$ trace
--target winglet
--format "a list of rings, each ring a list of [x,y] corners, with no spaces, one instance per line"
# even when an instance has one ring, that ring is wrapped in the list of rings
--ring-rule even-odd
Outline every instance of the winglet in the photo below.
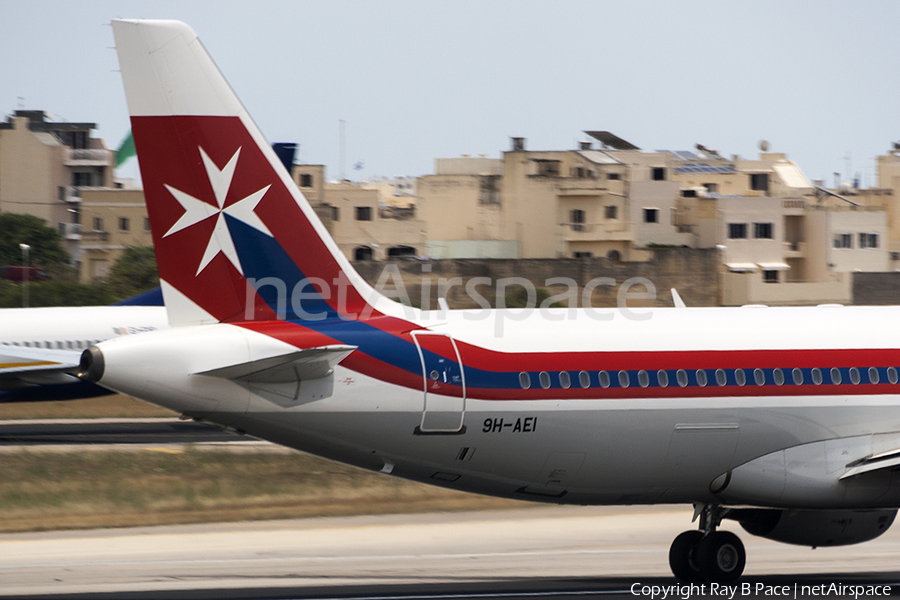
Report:
[[[679,309],[686,308],[686,305],[675,288],[671,288],[671,292],[673,300],[674,307]]]

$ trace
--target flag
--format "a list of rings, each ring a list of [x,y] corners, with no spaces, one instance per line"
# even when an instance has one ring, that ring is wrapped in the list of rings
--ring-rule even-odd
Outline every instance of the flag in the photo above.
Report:
[[[115,167],[117,168],[125,162],[131,157],[136,155],[136,151],[132,133],[129,129],[128,134],[121,144],[116,152],[116,160]]]

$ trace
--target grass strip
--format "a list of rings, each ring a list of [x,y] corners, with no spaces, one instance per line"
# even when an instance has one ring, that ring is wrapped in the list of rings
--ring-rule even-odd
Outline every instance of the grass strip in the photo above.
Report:
[[[417,483],[366,471],[302,453],[243,453],[187,450],[181,454],[148,450],[56,453],[23,450],[4,455],[0,468],[0,532],[135,526],[409,512],[464,510],[521,506],[522,502],[484,497]]]
[[[41,419],[77,419],[100,418],[148,418],[178,416],[175,412],[120,394],[115,394],[100,397],[61,401],[0,403],[0,420]]]

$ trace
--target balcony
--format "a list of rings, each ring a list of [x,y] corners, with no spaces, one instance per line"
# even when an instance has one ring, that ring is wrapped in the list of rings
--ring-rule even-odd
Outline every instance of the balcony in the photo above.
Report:
[[[108,166],[112,164],[114,154],[111,150],[105,149],[78,149],[66,148],[64,156],[64,164],[69,167],[92,166]]]
[[[634,241],[634,235],[633,226],[621,220],[610,220],[602,223],[564,223],[560,225],[563,229],[562,235],[564,242],[620,241]]]
[[[799,241],[786,241],[783,243],[784,247],[784,258],[801,258],[805,256],[806,250],[806,243]]]
[[[74,241],[78,241],[82,239],[81,232],[81,225],[78,223],[58,223],[59,234],[66,240]]]
[[[93,230],[95,231],[81,231],[81,238],[83,242],[108,242],[110,233],[106,231]]]

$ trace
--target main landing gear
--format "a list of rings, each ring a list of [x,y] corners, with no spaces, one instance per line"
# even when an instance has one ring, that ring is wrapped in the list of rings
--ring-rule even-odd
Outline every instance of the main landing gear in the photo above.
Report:
[[[686,582],[712,581],[725,583],[736,580],[742,574],[747,556],[742,543],[736,535],[730,532],[716,530],[727,510],[713,504],[705,504],[696,508],[700,514],[700,530],[684,532],[675,538],[670,548],[669,555],[670,568],[677,579]]]

